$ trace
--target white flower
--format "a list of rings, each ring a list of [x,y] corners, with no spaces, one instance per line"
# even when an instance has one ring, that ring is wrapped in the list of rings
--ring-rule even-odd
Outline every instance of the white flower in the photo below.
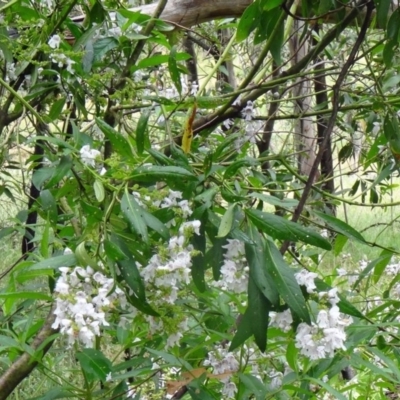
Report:
[[[191,90],[190,95],[195,96],[197,95],[198,90],[199,86],[196,82],[192,82],[191,86]]]
[[[282,330],[282,331],[287,332],[291,329],[291,325],[293,321],[292,315],[289,309],[279,313],[273,312],[270,313],[270,326],[275,326]]]
[[[182,337],[183,336],[182,333],[178,332],[170,335],[167,340],[166,347],[165,345],[166,349],[173,347],[178,344],[179,344],[179,341]]]
[[[73,59],[67,58],[66,61],[66,69],[69,73],[73,74],[74,73],[74,69],[73,71],[72,65],[75,64],[75,61],[71,60]]]
[[[61,43],[61,39],[59,35],[56,34],[51,37],[48,43],[49,46],[54,49],[58,49]]]
[[[375,135],[379,132],[381,128],[381,124],[378,122],[373,122],[373,125],[372,134]]]
[[[91,150],[90,145],[86,145],[81,148],[80,153],[81,157],[81,161],[85,164],[92,167],[95,167],[96,160],[101,154],[98,150],[92,149]]]
[[[224,399],[234,399],[236,394],[238,390],[234,382],[230,381],[226,383],[225,384],[222,390],[222,394]]]
[[[299,285],[301,285],[305,286],[308,293],[314,293],[316,286],[314,282],[314,280],[318,275],[315,273],[310,272],[305,269],[295,274],[295,277]]]
[[[110,371],[106,376],[106,382],[112,382],[113,378],[112,380],[112,374]]]
[[[226,129],[230,129],[230,128],[234,123],[235,122],[231,119],[227,119],[225,120],[224,120],[223,124]]]
[[[246,121],[251,121],[254,115],[254,108],[253,103],[252,101],[248,101],[246,107],[244,107],[242,111],[242,115]]]

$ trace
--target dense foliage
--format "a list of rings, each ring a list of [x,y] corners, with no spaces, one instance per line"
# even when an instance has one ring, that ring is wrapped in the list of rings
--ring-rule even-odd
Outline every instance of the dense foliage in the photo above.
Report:
[[[400,153],[398,49],[400,34],[400,9],[392,10],[388,0],[360,2],[254,0],[239,19],[228,18],[187,28],[162,20],[162,12],[169,2],[161,0],[149,16],[126,4],[110,1],[43,1],[13,0],[1,6],[0,40],[1,60],[0,140],[2,145],[0,194],[17,208],[0,231],[1,240],[9,244],[14,260],[0,268],[0,398],[31,399],[180,399],[383,399],[396,394],[400,385],[398,320],[400,290],[397,242],[385,245],[369,241],[341,215],[341,205],[362,205],[366,208],[395,205],[388,200]],[[349,242],[381,249],[376,259],[350,262],[345,250]],[[358,168],[350,187],[335,189],[342,167],[350,174],[356,172],[342,163],[349,161]]]

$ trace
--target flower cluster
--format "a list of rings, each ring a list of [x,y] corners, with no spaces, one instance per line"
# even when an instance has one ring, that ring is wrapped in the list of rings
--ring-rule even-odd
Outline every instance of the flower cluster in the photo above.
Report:
[[[316,288],[315,282],[314,281],[317,276],[318,276],[316,273],[310,272],[304,269],[294,275],[299,285],[305,286],[308,293],[314,293]]]
[[[296,336],[296,347],[300,349],[300,353],[313,360],[317,360],[327,357],[333,357],[335,350],[340,349],[346,350],[344,344],[346,337],[345,328],[353,322],[351,317],[346,318],[341,314],[337,305],[339,301],[336,287],[327,292],[319,293],[319,297],[327,299],[331,306],[328,310],[320,310],[317,315],[316,322],[311,325],[304,323],[300,323],[297,329]]]
[[[190,281],[190,270],[192,263],[193,246],[187,243],[189,238],[195,233],[199,236],[200,222],[196,220],[186,222],[181,225],[179,229],[179,235],[170,238],[167,248],[160,249],[159,253],[153,255],[147,265],[141,270],[141,274],[145,282],[148,284],[154,285],[155,289],[154,295],[161,300],[170,304],[174,304],[178,297],[178,292],[180,283],[188,284]]]
[[[61,276],[57,280],[54,292],[56,297],[56,308],[54,312],[56,319],[52,326],[55,329],[60,329],[60,332],[68,337],[69,346],[79,340],[85,347],[92,347],[95,336],[100,336],[100,327],[109,325],[106,319],[106,312],[117,305],[123,308],[129,307],[125,294],[115,283],[113,279],[108,278],[102,273],[98,271],[96,272],[90,267],[85,268],[79,267],[72,268],[60,267]]]
[[[244,253],[244,243],[236,239],[228,239],[228,243],[224,246],[222,246],[226,251],[224,255],[224,261],[220,271],[221,273],[221,277],[219,281],[215,282],[215,286],[222,288],[224,290],[231,291],[237,293],[242,293],[247,290],[248,280],[248,273],[249,269]]]
[[[286,332],[290,331],[293,320],[292,315],[289,309],[286,310],[282,312],[270,312],[269,317],[270,315],[270,326],[274,326],[280,329],[284,332]]]
[[[91,148],[90,145],[85,145],[81,148],[80,153],[80,155],[82,163],[91,167],[95,167],[96,163],[96,159],[98,159],[101,155],[100,151]]]
[[[208,356],[204,363],[205,366],[211,366],[213,369],[213,374],[217,375],[222,374],[236,373],[239,369],[239,363],[232,352],[228,352],[226,348],[219,345],[214,348],[214,350],[208,353]],[[235,383],[230,380],[230,376],[229,375],[225,378],[220,379],[224,385],[222,392],[222,398],[227,399],[235,398],[235,394],[237,393],[237,388]]]

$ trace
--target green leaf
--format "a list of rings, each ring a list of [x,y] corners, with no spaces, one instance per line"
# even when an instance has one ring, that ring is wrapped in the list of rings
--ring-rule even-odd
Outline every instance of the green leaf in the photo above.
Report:
[[[127,245],[119,238],[115,234],[111,234],[111,242],[120,249],[125,256],[125,259],[121,259],[117,260],[117,264],[120,270],[121,274],[119,277],[120,281],[122,278],[131,290],[126,294],[131,304],[139,310],[146,314],[156,316],[160,315],[147,303],[145,292],[145,288],[141,277],[135,261]]]
[[[251,166],[255,164],[255,160],[247,158],[245,159],[241,159],[234,162],[225,170],[224,175],[224,179],[228,179],[232,177],[236,174],[239,169],[245,166]]]
[[[94,183],[94,188],[95,196],[98,202],[102,202],[104,200],[105,196],[105,192],[103,184],[99,179],[96,179]]]
[[[53,187],[57,184],[70,172],[72,165],[72,161],[70,157],[68,156],[62,156],[58,164],[54,169],[53,171],[54,171],[50,179],[46,185],[44,187],[48,189]]]
[[[373,279],[374,283],[377,283],[381,277],[387,265],[388,265],[392,258],[393,254],[392,252],[385,249],[381,252],[381,253],[379,258],[375,260],[374,266],[374,270]]]
[[[169,230],[157,217],[143,209],[141,209],[141,215],[144,221],[148,227],[152,229],[156,232],[162,237],[166,240],[168,240],[170,236],[170,232]]]
[[[78,261],[78,264],[82,266],[90,266],[94,269],[98,268],[97,267],[97,263],[93,257],[93,256],[89,255],[89,254],[86,249],[86,243],[87,242],[83,241],[76,247],[75,251],[75,255]]]
[[[387,38],[393,40],[397,41],[398,35],[399,35],[400,25],[400,9],[396,8],[390,17],[387,26]]]
[[[365,240],[361,234],[355,229],[346,223],[331,215],[326,214],[318,211],[313,211],[313,213],[326,222],[328,226],[337,232],[349,238],[357,240],[358,242],[365,243]]]
[[[298,200],[294,199],[281,199],[277,197],[253,192],[255,193],[249,193],[249,197],[256,198],[271,205],[281,207],[285,207],[289,208],[296,207],[298,204]]]
[[[283,2],[283,0],[265,0],[267,1],[263,1],[263,9],[268,11],[280,6]]]
[[[0,293],[0,299],[29,299],[38,300],[51,301],[52,297],[43,293],[23,291],[19,291],[21,292],[10,292]]]
[[[229,349],[230,352],[234,350],[243,344],[253,334],[252,323],[253,314],[251,312],[249,306],[246,311],[241,318],[238,326],[237,331],[231,342]]]
[[[142,155],[144,149],[148,149],[151,147],[149,141],[148,136],[146,136],[147,126],[148,126],[148,122],[150,115],[150,111],[146,110],[141,112],[137,126],[136,131],[136,142],[137,150],[139,155]]]
[[[250,275],[260,290],[271,303],[276,306],[279,305],[279,294],[273,282],[273,279],[267,266],[266,262],[265,247],[264,240],[254,226],[250,226],[248,234],[253,241],[253,244],[245,243],[246,258],[249,264],[250,271]]]
[[[340,254],[348,240],[348,237],[347,237],[343,235],[337,235],[335,239],[334,246],[334,252],[335,256],[338,256]]]
[[[261,15],[260,8],[260,2],[257,0],[250,4],[243,13],[239,21],[238,27],[236,33],[236,39],[238,43],[248,38],[251,32],[256,28],[259,23],[260,13]]]
[[[64,255],[54,257],[44,260],[32,265],[27,268],[29,270],[54,269],[57,269],[64,266],[67,267],[76,266],[77,264],[77,260],[74,254],[66,254]]]
[[[121,155],[128,158],[132,158],[132,152],[129,143],[125,137],[105,122],[100,119],[95,117],[96,124],[106,137],[111,143],[115,151]]]
[[[50,122],[54,121],[54,120],[58,119],[62,111],[66,101],[66,99],[64,96],[63,98],[56,100],[52,105],[50,109],[48,117],[49,117]]]
[[[94,53],[94,45],[93,40],[89,40],[86,44],[84,50],[84,55],[82,58],[82,68],[85,73],[89,73],[92,69],[95,54]]]
[[[171,79],[175,86],[180,95],[182,91],[182,86],[180,77],[180,73],[178,67],[176,58],[177,52],[177,47],[173,46],[170,52],[170,54],[168,60],[169,74],[170,72]]]
[[[39,197],[41,205],[42,211],[44,211],[48,216],[53,223],[57,221],[58,214],[57,211],[57,205],[55,199],[49,190],[44,190],[40,192],[40,196]]]
[[[267,265],[277,290],[285,302],[293,312],[300,319],[310,325],[311,321],[306,302],[300,287],[295,278],[293,270],[287,265],[279,251],[273,242],[266,240],[265,247],[266,263]]]
[[[334,396],[335,399],[340,400],[347,400],[347,397],[342,394],[335,389],[327,383],[326,383],[319,379],[313,378],[308,376],[305,378],[309,380],[314,383],[315,383],[320,386],[327,390],[330,394]]]
[[[110,360],[100,351],[95,349],[87,348],[82,351],[76,354],[76,358],[79,360],[81,367],[85,374],[89,382],[93,382],[95,380],[100,380],[104,382],[108,373],[112,371],[112,364]]]
[[[396,49],[398,45],[397,41],[393,40],[388,40],[385,45],[383,51],[382,55],[384,63],[387,68],[391,68],[393,59],[395,53],[395,49]]]
[[[327,250],[331,250],[331,244],[319,234],[310,229],[276,215],[258,210],[249,209],[251,210],[246,210],[246,214],[249,218],[258,228],[272,237],[272,238],[282,240],[299,241],[319,247]]]
[[[99,61],[110,51],[118,47],[119,44],[118,40],[113,37],[106,37],[95,41],[93,45],[94,58],[93,61],[95,62]],[[98,30],[98,25],[97,28]]]
[[[167,166],[147,165],[136,168],[133,173],[132,178],[137,181],[150,182],[155,182],[161,180],[165,180],[169,179],[176,180],[180,180],[185,179],[193,181],[197,180],[197,176],[191,172],[181,167],[171,166]]]
[[[45,227],[44,227],[41,240],[40,243],[40,252],[43,258],[48,258],[49,256],[49,247],[50,227],[50,221],[46,221]]]
[[[236,208],[236,204],[234,203],[228,207],[223,216],[221,219],[221,222],[219,227],[217,236],[218,238],[222,238],[228,235],[232,229],[234,218]]]
[[[133,72],[139,69],[152,67],[166,63],[169,61],[169,55],[157,55],[155,56],[154,56],[142,59],[137,65],[138,66],[133,67],[131,72]],[[186,53],[176,53],[175,57],[177,61],[184,61],[190,58],[190,55]]]
[[[248,298],[248,307],[250,315],[251,327],[256,343],[261,352],[265,352],[267,343],[267,333],[269,320],[268,319],[268,314],[271,309],[271,305],[267,298],[263,294],[258,287],[251,276],[249,277]]]
[[[268,389],[264,383],[254,376],[250,374],[246,374],[240,373],[238,375],[240,380],[244,385],[251,393],[255,395],[256,400],[263,400],[267,399]],[[246,396],[246,398],[250,398],[248,397]]]
[[[125,217],[128,221],[133,231],[137,233],[142,239],[146,244],[148,241],[148,237],[147,226],[144,220],[143,215],[143,210],[137,202],[133,195],[130,195],[126,188],[126,191],[121,200],[121,210]]]
[[[108,258],[113,261],[117,261],[126,260],[130,258],[120,249],[118,245],[107,239],[103,241],[105,252]]]

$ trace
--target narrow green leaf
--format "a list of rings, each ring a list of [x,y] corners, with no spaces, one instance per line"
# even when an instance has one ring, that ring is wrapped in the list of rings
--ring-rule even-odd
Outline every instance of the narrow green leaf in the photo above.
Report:
[[[51,301],[52,297],[48,295],[41,293],[35,292],[21,291],[19,292],[10,292],[0,293],[0,299],[31,299],[38,300]]]
[[[49,190],[44,190],[40,192],[40,196],[39,196],[42,209],[48,216],[54,224],[57,220],[58,214],[57,209],[57,205],[54,197]]]
[[[75,251],[75,255],[78,261],[78,264],[84,267],[89,266],[90,266],[95,269],[97,268],[97,263],[93,257],[89,255],[89,254],[86,249],[85,241],[83,241],[76,247]]]
[[[257,26],[259,22],[259,18],[261,13],[260,10],[260,5],[258,0],[256,0],[248,7],[246,9],[243,13],[239,21],[238,27],[236,33],[236,39],[238,43],[248,38],[250,34]]]
[[[336,236],[334,244],[334,252],[335,256],[338,256],[340,254],[348,240],[348,237],[339,234],[339,235]]]
[[[390,17],[387,26],[387,38],[393,40],[397,41],[398,35],[399,35],[400,25],[400,9],[396,8]]]
[[[94,58],[94,62],[101,60],[108,52],[118,47],[119,43],[117,39],[113,37],[105,37],[107,38],[102,38],[95,41],[93,45]]]
[[[136,129],[136,142],[137,150],[139,155],[143,155],[142,154],[145,148],[149,149],[150,145],[149,140],[147,136],[146,136],[148,121],[150,116],[150,112],[147,110],[143,111],[142,110]]]
[[[331,250],[331,244],[319,234],[309,228],[301,226],[300,224],[289,221],[279,216],[258,210],[248,209],[250,210],[246,210],[246,214],[253,223],[261,230],[269,235],[274,239],[295,241],[301,241],[327,250]]]
[[[51,122],[57,119],[60,115],[65,104],[66,100],[66,99],[64,96],[63,98],[56,100],[52,105],[50,109],[48,117],[49,117],[50,121]]]
[[[238,375],[240,380],[244,385],[247,389],[249,389],[251,393],[255,395],[255,399],[258,400],[263,400],[267,399],[268,389],[264,383],[262,382],[256,377],[250,374],[246,374],[240,373]],[[250,398],[248,397],[246,396],[246,398]]]
[[[87,377],[90,382],[97,380],[105,381],[107,375],[112,369],[112,364],[110,360],[100,351],[95,349],[90,348],[86,348],[81,352],[76,353],[76,357],[79,361],[82,369],[84,370]]]
[[[46,223],[43,231],[41,240],[40,245],[40,252],[43,258],[47,258],[50,256],[49,251],[49,247],[50,227],[50,221],[46,221]]]
[[[330,394],[334,396],[335,399],[340,400],[348,400],[348,398],[339,392],[327,383],[319,379],[314,378],[307,376],[306,379],[307,379],[326,389]]]
[[[94,183],[94,188],[95,196],[98,202],[102,202],[104,200],[105,196],[105,192],[103,184],[99,179],[96,179]]]
[[[143,209],[141,209],[141,215],[144,221],[148,227],[152,229],[156,232],[162,237],[166,240],[168,240],[170,236],[170,232],[169,230],[157,217]]]
[[[232,229],[234,218],[236,207],[236,203],[233,203],[228,207],[223,216],[221,219],[221,222],[219,227],[217,236],[218,238],[222,238],[228,235]]]
[[[166,63],[169,61],[169,55],[158,55],[146,58],[145,58],[140,61],[139,61],[138,65],[134,67],[132,72],[139,69],[152,67]],[[179,61],[184,61],[190,58],[190,55],[186,53],[177,53],[176,56],[176,60]]]
[[[270,272],[267,266],[267,261],[265,253],[265,249],[264,240],[254,226],[249,226],[249,237],[253,240],[254,244],[245,243],[246,258],[249,264],[250,271],[250,275],[260,290],[271,303],[276,306],[279,305],[279,295]]]
[[[111,234],[111,242],[120,249],[125,256],[125,259],[121,259],[117,260],[117,264],[121,273],[119,276],[119,281],[124,280],[125,282],[131,290],[127,291],[127,297],[130,303],[139,310],[146,314],[156,316],[160,315],[149,305],[146,299],[145,288],[141,277],[135,261],[127,245],[119,238],[115,234]]]
[[[377,259],[375,264],[374,265],[374,270],[373,279],[374,283],[377,283],[381,277],[386,267],[392,259],[393,253],[385,249],[381,252],[381,253],[379,258]]]
[[[132,152],[129,143],[125,137],[105,122],[95,116],[96,123],[99,128],[104,134],[109,141],[110,141],[114,148],[114,150],[122,156],[129,158],[133,157],[132,156]]]
[[[54,257],[44,260],[32,265],[27,268],[29,270],[55,269],[59,269],[58,268],[63,266],[67,267],[76,266],[78,261],[77,260],[74,254],[65,254],[67,255],[63,255]]]
[[[197,180],[197,176],[191,172],[181,167],[171,166],[167,166],[148,165],[135,168],[132,178],[138,181],[149,182],[155,182],[161,180],[171,179],[180,180],[185,179],[193,181]]]
[[[249,306],[246,311],[241,318],[238,326],[237,331],[231,342],[229,349],[230,352],[234,350],[243,344],[248,338],[252,336],[253,332],[252,325],[252,320],[253,316],[250,309],[249,310]]]
[[[128,221],[133,231],[137,233],[144,241],[146,244],[148,241],[148,237],[147,226],[144,220],[143,215],[143,210],[137,202],[133,195],[129,194],[126,188],[126,191],[122,198],[121,203],[121,210],[125,217]]]
[[[179,93],[180,95],[182,91],[182,86],[181,82],[180,75],[176,58],[177,52],[177,48],[178,47],[174,46],[171,49],[170,54],[168,60],[168,67],[171,78],[171,79]]]
[[[310,316],[307,307],[306,302],[300,287],[297,282],[294,275],[294,271],[287,265],[278,249],[276,247],[274,243],[269,240],[267,240],[265,244],[265,248],[266,262],[274,283],[279,293],[289,307],[301,320],[310,324],[311,322]]]
[[[57,166],[53,169],[53,173],[50,179],[45,186],[45,188],[50,189],[54,187],[57,184],[70,172],[72,165],[72,159],[68,156],[62,156]]]
[[[249,277],[248,296],[248,307],[250,315],[252,333],[253,333],[256,343],[261,352],[265,352],[267,344],[267,333],[269,320],[268,319],[268,314],[271,309],[271,305],[267,298],[263,294],[258,287],[251,276]]]
[[[365,240],[361,234],[355,229],[346,223],[331,215],[326,214],[318,211],[313,211],[313,213],[326,222],[328,226],[337,232],[349,238],[354,239],[362,243],[365,243]]]

